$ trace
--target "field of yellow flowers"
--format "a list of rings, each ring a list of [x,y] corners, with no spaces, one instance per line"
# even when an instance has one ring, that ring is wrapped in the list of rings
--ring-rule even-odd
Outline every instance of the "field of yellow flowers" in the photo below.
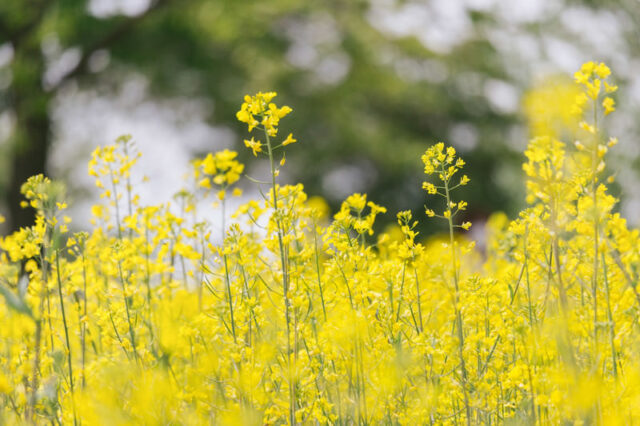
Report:
[[[425,212],[399,211],[395,230],[372,237],[376,216],[391,213],[362,194],[350,195],[331,219],[323,200],[307,197],[301,185],[278,185],[279,169],[285,166],[284,148],[298,140],[278,133],[279,122],[293,110],[273,104],[275,92],[246,96],[237,117],[251,133],[244,145],[267,160],[271,172],[264,181],[252,178],[263,196],[240,207],[226,224],[226,201],[240,192],[236,185],[245,172],[235,152],[224,150],[194,162],[193,191],[180,192],[173,203],[141,207],[130,175],[139,155],[128,136],[95,151],[88,166],[104,201],[93,207],[93,229],[70,234],[63,186],[42,176],[32,177],[23,187],[27,205],[38,211],[34,224],[0,240],[0,290],[6,303],[0,303],[0,424],[103,425],[123,424],[254,425],[299,424],[637,424],[640,420],[640,295],[637,288],[640,271],[640,234],[615,212],[617,200],[607,192],[606,152],[617,143],[604,135],[602,120],[615,109],[607,65],[588,62],[576,74],[570,114],[578,116],[580,140],[567,145],[550,132],[533,138],[526,149],[527,208],[511,221],[502,214],[493,215],[487,226],[487,249],[481,253],[463,234],[472,224],[459,220],[468,204],[456,197],[456,188],[471,181],[462,171],[465,164],[453,148],[438,142],[423,153]],[[423,241],[416,231],[417,220],[441,220],[448,233]],[[214,213],[198,211],[196,200],[208,195],[219,204]]]

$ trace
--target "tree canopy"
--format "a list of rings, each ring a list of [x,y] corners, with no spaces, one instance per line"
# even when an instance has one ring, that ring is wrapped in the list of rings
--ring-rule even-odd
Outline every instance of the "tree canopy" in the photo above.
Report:
[[[553,49],[547,45],[572,37],[568,23],[549,35],[543,32],[566,19],[547,4],[528,12],[487,2],[425,2],[357,0],[300,1],[290,0],[155,0],[118,8],[117,2],[77,0],[19,0],[0,3],[0,46],[11,53],[6,65],[0,67],[0,110],[11,115],[13,125],[9,142],[1,148],[5,151],[0,193],[9,209],[12,228],[29,223],[30,216],[19,209],[19,186],[29,176],[45,170],[52,140],[51,105],[59,89],[70,83],[85,87],[135,71],[147,77],[156,96],[184,95],[209,99],[215,104],[210,121],[235,126],[237,146],[244,160],[251,161],[251,153],[241,148],[244,134],[234,115],[244,94],[267,90],[277,91],[281,102],[295,107],[295,118],[289,124],[301,142],[289,160],[291,179],[303,182],[308,193],[324,195],[334,207],[350,192],[364,191],[374,200],[393,209],[421,209],[424,197],[420,192],[420,154],[436,141],[447,140],[468,158],[468,173],[475,178],[463,197],[469,201],[471,216],[483,216],[496,209],[514,210],[522,201],[517,196],[521,189],[517,180],[505,179],[521,162],[520,148],[527,136],[519,108],[524,88],[532,84],[533,72],[525,67],[526,56],[514,53],[520,46],[543,50],[541,56],[553,57]],[[568,9],[633,21],[640,14],[623,0],[600,5],[595,2],[557,2]],[[634,49],[632,25],[626,25],[620,36],[630,51]],[[589,37],[575,42],[589,48]],[[584,59],[577,53],[576,64]]]

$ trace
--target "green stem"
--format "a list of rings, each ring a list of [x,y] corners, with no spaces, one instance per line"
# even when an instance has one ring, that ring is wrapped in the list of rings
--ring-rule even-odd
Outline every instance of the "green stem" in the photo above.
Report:
[[[327,318],[325,303],[322,283],[321,279],[321,275],[319,257],[317,238],[317,234],[315,226],[314,222],[314,228],[313,232],[314,238],[315,260],[319,291],[323,312],[325,322]]]
[[[284,234],[283,226],[281,220],[278,205],[276,174],[272,145],[268,132],[265,130],[265,135],[270,166],[274,213],[278,230],[278,240],[282,272],[283,295],[285,308],[285,314],[287,338],[287,361],[289,373],[288,375],[289,391],[289,420],[291,425],[295,424],[295,415],[296,411],[295,396],[295,384],[293,379],[291,359],[290,312],[290,304],[288,296],[289,287],[288,264],[283,238]]]
[[[126,293],[126,286],[125,281],[122,270],[121,262],[122,261],[118,260],[118,268],[119,276],[121,283],[123,296],[125,305],[125,309],[128,323],[130,339],[136,361],[140,360],[139,359],[136,346],[135,334],[132,323],[131,318],[129,304],[129,298]]]
[[[396,322],[400,321],[399,320],[403,298],[404,285],[405,281],[406,273],[406,260],[403,264],[401,280],[399,292],[397,309],[396,314]],[[393,299],[391,298],[391,308],[393,311]],[[391,291],[391,297],[392,297],[393,293],[393,291]]]
[[[593,303],[593,325],[594,347],[594,358],[597,359],[598,355],[598,334],[597,330],[598,324],[598,311],[597,294],[598,280],[599,242],[599,223],[598,210],[597,187],[598,148],[598,136],[594,134],[594,141],[591,154],[592,165],[591,188],[593,202],[594,236],[594,247],[593,268],[592,281]],[[594,127],[597,133],[597,108],[595,100],[593,108]]]
[[[226,201],[224,198],[222,201],[221,215],[222,233],[223,259],[224,261],[225,275],[225,283],[227,294],[229,309],[230,313],[231,329],[233,338],[235,343],[237,343],[236,330],[235,324],[233,302],[231,290],[231,283],[228,264],[228,256],[224,253],[224,249],[226,232],[225,213],[226,207]]]
[[[462,384],[466,415],[466,422],[468,426],[471,426],[471,410],[467,386],[468,380],[468,376],[464,356],[464,343],[463,324],[461,312],[459,306],[459,274],[455,244],[453,229],[454,229],[452,217],[452,213],[450,205],[451,201],[448,182],[448,178],[444,182],[444,186],[446,199],[447,217],[449,232],[449,237],[451,250],[452,266],[455,292],[454,297],[454,307],[457,324],[457,332],[459,343],[458,349],[462,374]],[[443,176],[447,176],[443,166],[442,172]]]
[[[201,231],[200,239],[202,251],[201,255],[200,264],[200,276],[198,282],[198,302],[199,310],[201,313],[203,306],[203,284],[204,280],[205,262],[205,249],[206,247],[204,243],[204,231]]]
[[[65,334],[65,338],[67,349],[67,356],[69,375],[69,381],[71,393],[74,421],[74,425],[77,424],[74,394],[74,385],[72,363],[72,355],[65,309],[62,292],[62,286],[60,272],[59,255],[59,251],[56,250],[56,273],[58,288],[58,292],[63,323]]]
[[[420,331],[421,333],[424,329],[423,322],[423,318],[421,306],[421,296],[420,283],[418,275],[417,268],[415,262],[415,255],[414,255],[412,260],[414,264],[413,266],[415,282],[416,282],[417,301],[418,307],[418,313],[419,319]]]
[[[42,244],[41,249],[42,279],[42,286],[40,292],[40,299],[38,316],[35,321],[36,328],[35,332],[34,357],[34,361],[32,369],[31,390],[28,406],[25,412],[27,420],[31,422],[35,422],[35,414],[36,396],[39,385],[39,374],[41,358],[40,354],[42,342],[42,319],[44,312],[44,307],[45,299],[48,299],[47,292],[47,244],[48,226],[45,220],[45,237]]]
[[[83,295],[82,299],[83,305],[82,309],[83,309],[82,315],[81,326],[81,357],[82,367],[82,389],[86,386],[85,368],[86,362],[86,333],[87,329],[86,325],[87,317],[87,283],[86,262],[84,249],[84,239],[81,248],[82,265],[83,289]]]
[[[530,327],[533,327],[534,323],[533,306],[532,307],[531,291],[529,269],[528,264],[529,256],[527,246],[528,228],[528,224],[525,229],[523,241],[524,261],[525,270],[526,276],[525,276],[527,288],[528,310],[530,323]]]
[[[613,369],[614,377],[617,377],[618,374],[617,369],[617,358],[615,346],[615,325],[612,313],[610,299],[610,294],[605,255],[603,252],[602,255],[603,274],[605,287],[605,292],[607,304],[607,312],[610,334],[610,342],[612,358]]]

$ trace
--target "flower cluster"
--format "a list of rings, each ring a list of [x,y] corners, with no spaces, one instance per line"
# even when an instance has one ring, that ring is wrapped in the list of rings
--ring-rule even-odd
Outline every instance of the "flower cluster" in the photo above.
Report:
[[[226,192],[228,188],[239,180],[244,170],[244,165],[237,161],[237,152],[224,149],[214,154],[210,153],[203,159],[199,160],[195,160],[193,164],[196,178],[200,187],[210,190],[215,186],[219,188],[217,195],[221,201],[226,197]],[[243,193],[239,188],[234,188],[232,195],[239,196]]]
[[[585,106],[589,100],[597,101],[604,91],[605,95],[601,103],[604,110],[604,114],[607,115],[615,110],[615,103],[613,99],[607,95],[617,91],[618,87],[607,82],[606,79],[610,76],[611,72],[607,65],[603,63],[597,64],[593,62],[588,62],[582,65],[581,69],[574,74],[574,78],[577,83],[582,86],[583,91],[576,98],[574,110],[581,114]]]
[[[370,235],[374,234],[373,227],[376,216],[381,213],[386,213],[386,208],[378,205],[370,201],[368,203],[366,194],[355,193],[348,197],[342,204],[339,212],[335,213],[334,220],[342,225],[345,230],[353,229],[359,235],[366,233]],[[366,207],[369,207],[369,213],[365,215],[364,212]]]
[[[464,160],[456,155],[455,148],[450,146],[445,148],[444,143],[439,142],[427,150],[422,156],[422,160],[424,164],[424,172],[426,176],[437,175],[439,182],[435,184],[428,181],[423,182],[422,188],[430,195],[438,195],[444,198],[446,202],[445,207],[442,214],[436,214],[432,209],[426,208],[426,212],[427,216],[432,217],[436,216],[446,219],[450,222],[456,214],[466,209],[467,205],[465,201],[454,202],[451,198],[451,191],[461,186],[468,184],[470,180],[466,175],[462,176],[456,184],[451,181],[453,177],[465,164]],[[464,222],[460,227],[466,230],[470,228],[471,222]]]
[[[260,126],[272,137],[277,135],[279,121],[293,110],[287,106],[279,108],[275,104],[270,101],[277,96],[277,92],[270,92],[264,93],[260,92],[253,96],[246,95],[240,110],[236,114],[239,121],[247,124],[250,133],[256,127]]]
[[[446,222],[446,233],[422,239],[412,211],[397,212],[397,225],[376,236],[376,218],[387,210],[361,194],[349,195],[330,221],[326,201],[307,196],[301,184],[280,185],[273,151],[296,141],[291,135],[275,146],[278,121],[292,110],[273,105],[274,92],[247,96],[237,118],[263,135],[245,142],[255,152],[269,155],[269,179],[254,179],[263,195],[238,207],[227,225],[225,196],[241,180],[244,169],[235,152],[226,150],[194,161],[195,179],[170,202],[146,207],[139,204],[131,180],[138,155],[128,136],[95,151],[88,167],[103,195],[93,210],[93,228],[73,234],[67,228],[63,186],[38,175],[24,184],[25,206],[36,210],[35,223],[0,240],[0,424],[244,424],[248,425],[303,424],[631,424],[640,422],[640,292],[640,230],[631,228],[616,210],[617,200],[607,190],[606,154],[616,139],[605,139],[601,121],[614,104],[600,100],[600,89],[611,92],[606,65],[588,63],[575,76],[592,109],[577,143],[565,144],[557,123],[537,127],[526,151],[527,208],[511,221],[501,212],[486,221],[486,249],[482,252],[466,239],[465,202],[452,199],[452,191],[470,182],[455,149],[440,142],[428,148],[423,156],[427,202],[445,204],[425,212]],[[219,220],[193,200],[217,189]]]

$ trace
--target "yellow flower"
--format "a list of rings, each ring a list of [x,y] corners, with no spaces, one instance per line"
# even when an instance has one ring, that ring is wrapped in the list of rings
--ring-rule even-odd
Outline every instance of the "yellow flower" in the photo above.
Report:
[[[287,137],[282,143],[283,147],[284,146],[297,142],[297,140],[293,138],[292,134],[290,133]]]
[[[571,150],[550,132],[530,139],[525,155],[526,197],[531,204],[512,219],[498,212],[487,219],[482,251],[457,231],[470,230],[471,222],[457,220],[468,204],[455,198],[455,189],[469,182],[455,149],[439,141],[421,156],[426,176],[422,185],[439,211],[424,207],[427,216],[447,219],[447,230],[418,242],[420,225],[409,210],[400,211],[386,233],[372,237],[376,219],[387,210],[358,192],[346,198],[331,221],[329,205],[317,197],[308,198],[301,185],[275,185],[238,208],[230,218],[222,211],[200,211],[197,195],[182,189],[169,204],[139,207],[128,176],[137,158],[127,136],[112,146],[97,149],[89,170],[106,186],[99,191],[108,199],[93,207],[93,229],[67,238],[61,187],[41,176],[32,177],[22,188],[28,203],[37,208],[35,223],[0,239],[0,417],[10,425],[47,419],[59,424],[155,424],[160,423],[219,424],[353,423],[356,418],[374,424],[510,423],[536,419],[545,424],[582,423],[595,419],[604,424],[639,423],[640,377],[637,316],[640,299],[635,291],[640,254],[640,232],[620,215],[617,200],[606,187],[613,179],[602,176],[607,151],[618,142],[588,120],[583,126],[592,132]],[[241,190],[233,186],[245,170],[234,151],[224,150],[194,161],[189,183],[200,183],[215,193],[217,207]],[[291,110],[273,105],[274,91],[246,97],[238,115],[250,125],[263,121],[265,136],[277,132],[277,122]],[[610,74],[606,65],[590,62],[579,70],[584,106],[603,108],[606,97],[590,100],[587,92]],[[576,93],[571,93],[562,107],[570,110]]]
[[[255,141],[253,137],[249,140],[246,140],[245,138],[244,142],[245,146],[251,149],[253,153],[254,156],[257,156],[257,153],[262,152],[262,145],[259,141]]]
[[[615,111],[615,101],[610,97],[605,97],[602,103],[603,108],[604,106],[605,111],[605,115],[607,115],[614,111]]]
[[[603,63],[599,63],[595,68],[595,72],[598,76],[599,78],[604,79],[608,77],[611,73],[610,69],[607,65]]]
[[[422,188],[427,191],[427,193],[431,194],[435,194],[437,193],[437,189],[436,186],[429,182],[423,182],[423,184]]]

